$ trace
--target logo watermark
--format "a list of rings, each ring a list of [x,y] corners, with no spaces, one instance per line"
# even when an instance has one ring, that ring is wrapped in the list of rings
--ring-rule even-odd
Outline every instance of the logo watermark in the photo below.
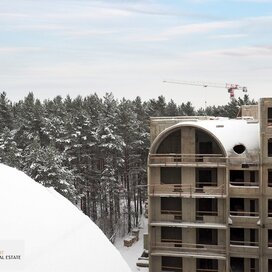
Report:
[[[3,271],[3,269],[8,270],[14,270],[21,269],[23,268],[24,258],[24,241],[22,240],[0,240],[0,271]]]

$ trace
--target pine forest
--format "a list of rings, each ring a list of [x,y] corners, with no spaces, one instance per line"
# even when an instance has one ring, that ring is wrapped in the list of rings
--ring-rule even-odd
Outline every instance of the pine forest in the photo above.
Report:
[[[25,98],[17,102],[11,102],[4,91],[0,96],[0,159],[2,163],[21,170],[38,182],[47,187],[52,187],[75,204],[100,227],[107,237],[113,240],[118,231],[122,236],[129,232],[133,227],[138,225],[139,217],[143,212],[143,205],[147,198],[147,177],[146,168],[149,145],[149,125],[150,117],[159,116],[188,116],[201,115],[235,117],[238,111],[239,106],[245,104],[255,104],[255,100],[250,100],[248,96],[236,99],[223,106],[213,106],[197,109],[188,101],[178,105],[171,99],[168,103],[163,96],[143,102],[139,96],[133,100],[121,99],[116,99],[112,93],[106,93],[103,98],[94,93],[84,97],[79,96],[75,98],[57,96],[53,99],[42,101],[34,97],[33,93],[29,93]]]

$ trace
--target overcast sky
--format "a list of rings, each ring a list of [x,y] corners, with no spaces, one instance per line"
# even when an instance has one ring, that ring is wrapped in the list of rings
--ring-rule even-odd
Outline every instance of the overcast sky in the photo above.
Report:
[[[164,95],[168,101],[172,99],[178,103],[190,101],[197,107],[215,104],[225,104],[230,100],[226,89],[169,84],[163,83],[163,80],[198,81],[221,83],[235,83],[248,88],[250,97],[255,99],[266,96],[272,96],[272,0],[156,0],[102,0],[98,1],[88,0],[0,0],[0,70],[1,92],[6,91],[10,99],[14,101],[21,99],[30,91],[34,92],[35,96],[41,100],[59,95],[84,96],[95,92],[101,97],[107,92],[113,92],[115,97],[132,99],[139,95],[144,100]],[[235,96],[242,96],[243,92],[237,91]]]

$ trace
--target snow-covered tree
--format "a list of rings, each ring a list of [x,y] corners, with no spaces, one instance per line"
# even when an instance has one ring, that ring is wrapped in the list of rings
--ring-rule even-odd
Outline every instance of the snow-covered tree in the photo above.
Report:
[[[14,121],[12,109],[12,103],[7,99],[5,91],[0,94],[0,132],[2,132],[6,127],[10,129],[14,128],[13,127],[13,121]]]

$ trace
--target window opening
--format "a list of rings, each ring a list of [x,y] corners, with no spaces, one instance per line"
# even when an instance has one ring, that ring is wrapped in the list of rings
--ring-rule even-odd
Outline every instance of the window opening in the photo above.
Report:
[[[268,174],[267,172],[268,176],[268,187],[272,187],[272,169],[268,169]]]
[[[218,241],[217,229],[197,229],[196,233],[197,235],[197,244],[204,244],[217,245]]]
[[[231,256],[230,261],[231,271],[240,272],[244,272],[244,258],[232,257]]]
[[[272,247],[272,229],[269,229],[268,232],[268,247]]]
[[[268,217],[272,217],[272,199],[268,199]]]
[[[236,152],[234,153],[241,154],[246,150],[246,149],[244,145],[240,144],[239,145],[235,145],[233,148],[233,150]]]
[[[203,220],[203,216],[217,216],[218,214],[218,204],[217,199],[212,199],[206,198],[208,199],[202,198],[198,198],[200,199],[196,199],[196,220]]]
[[[244,171],[242,170],[230,170],[230,181],[231,185],[242,186],[244,186]]]
[[[268,141],[268,157],[272,157],[272,138],[269,138]]]
[[[159,146],[156,153],[159,154],[165,154],[172,153],[181,154],[181,130],[176,130],[178,131],[173,132],[164,139]]]
[[[173,167],[162,167],[160,168],[161,178],[161,184],[181,184],[181,168]]]
[[[162,272],[170,271],[173,272],[181,272],[182,270],[182,258],[174,257],[170,257],[162,256],[161,259]]]
[[[167,198],[163,197],[162,199],[161,197],[161,214],[171,214],[181,216],[182,211],[181,206],[181,199],[179,198]]]
[[[161,227],[161,242],[177,243],[181,243],[182,241],[182,230],[181,228],[171,227]]]
[[[267,118],[269,127],[271,124],[272,126],[272,108],[270,108],[272,107],[268,108],[268,113]]]

